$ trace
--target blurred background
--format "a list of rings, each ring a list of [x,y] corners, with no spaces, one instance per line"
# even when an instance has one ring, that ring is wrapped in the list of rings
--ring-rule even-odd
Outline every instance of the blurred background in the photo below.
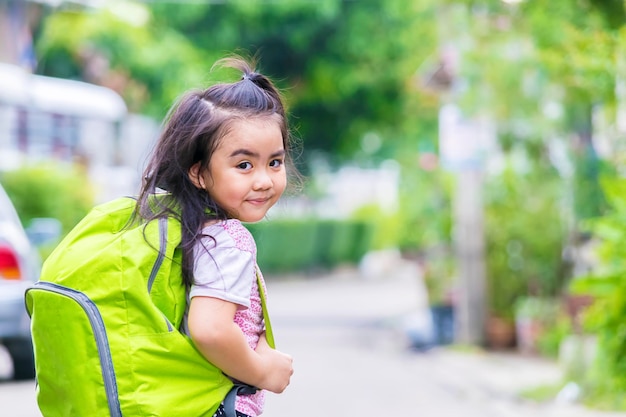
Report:
[[[586,402],[626,410],[626,170],[626,11],[623,0],[272,0],[262,1],[0,0],[0,183],[14,204],[21,222],[42,259],[94,204],[137,193],[146,157],[159,134],[161,122],[172,102],[185,90],[232,78],[232,73],[210,72],[214,61],[233,52],[257,56],[259,70],[273,78],[284,92],[297,145],[296,165],[305,178],[302,189],[291,192],[269,214],[270,221],[249,225],[259,245],[259,263],[269,280],[297,276],[305,280],[342,271],[357,271],[361,277],[383,279],[402,265],[413,265],[428,305],[433,326],[411,325],[411,346],[420,350],[439,345],[473,346],[565,361],[570,379],[585,387]]]

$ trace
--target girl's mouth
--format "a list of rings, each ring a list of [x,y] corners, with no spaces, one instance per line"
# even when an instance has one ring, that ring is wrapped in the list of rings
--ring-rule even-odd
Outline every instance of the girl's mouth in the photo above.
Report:
[[[269,198],[259,198],[255,199],[252,199],[246,200],[250,203],[256,205],[260,205],[265,204],[268,200],[269,202]]]

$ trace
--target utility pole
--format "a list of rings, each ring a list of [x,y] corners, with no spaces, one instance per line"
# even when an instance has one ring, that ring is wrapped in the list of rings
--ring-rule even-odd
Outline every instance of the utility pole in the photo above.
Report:
[[[458,271],[457,294],[455,308],[455,328],[456,342],[463,344],[482,345],[484,341],[486,318],[486,290],[484,215],[482,194],[484,155],[489,143],[494,139],[490,126],[486,121],[464,118],[460,110],[453,104],[447,104],[440,109],[440,150],[443,166],[456,174],[456,187],[453,199],[453,239]]]
[[[493,147],[496,140],[494,130],[488,118],[476,116],[467,117],[457,105],[459,94],[458,86],[463,84],[459,71],[462,49],[469,44],[467,26],[470,18],[467,8],[462,5],[445,5],[440,7],[438,17],[439,25],[440,47],[438,63],[427,74],[424,85],[443,96],[439,114],[439,153],[442,168],[455,174],[456,186],[453,198],[453,229],[454,249],[458,270],[457,293],[455,307],[455,338],[457,343],[476,345],[481,345],[485,342],[486,310],[487,299],[485,255],[484,217],[482,196],[483,180],[483,168],[488,150]]]
[[[486,318],[486,309],[485,248],[482,195],[482,173],[479,169],[462,171],[457,177],[457,187],[454,204],[454,235],[459,274],[458,289],[459,293],[456,306],[456,338],[458,343],[477,345],[482,345],[484,341]]]

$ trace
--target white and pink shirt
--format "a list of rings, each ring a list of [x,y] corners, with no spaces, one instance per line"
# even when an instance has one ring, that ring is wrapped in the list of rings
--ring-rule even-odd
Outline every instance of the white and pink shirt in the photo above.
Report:
[[[194,284],[190,289],[189,300],[195,296],[206,296],[218,298],[239,305],[234,319],[243,332],[250,347],[255,350],[264,327],[262,308],[257,281],[257,272],[265,290],[265,283],[256,262],[256,246],[253,236],[238,220],[230,219],[204,227],[202,231],[204,236],[194,249]],[[237,397],[236,410],[252,417],[257,417],[262,413],[264,405],[264,391],[258,390],[256,394]]]

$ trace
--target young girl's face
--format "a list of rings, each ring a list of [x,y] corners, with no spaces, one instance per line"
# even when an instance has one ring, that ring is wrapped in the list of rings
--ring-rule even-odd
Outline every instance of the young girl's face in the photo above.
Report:
[[[267,212],[279,199],[286,187],[285,152],[282,135],[279,125],[273,118],[255,118],[251,119],[235,121],[211,157],[208,170],[201,174],[199,179],[216,203],[231,216],[245,222],[256,222],[264,218]]]

